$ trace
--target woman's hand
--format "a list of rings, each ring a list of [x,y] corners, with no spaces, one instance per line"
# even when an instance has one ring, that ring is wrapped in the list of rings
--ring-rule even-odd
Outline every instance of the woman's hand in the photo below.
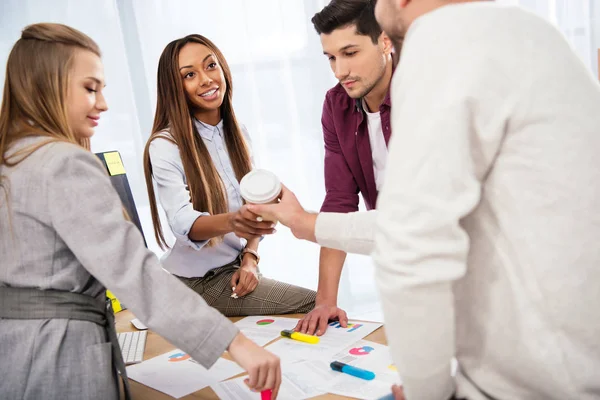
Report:
[[[229,214],[229,225],[232,232],[239,237],[249,239],[247,240],[274,233],[275,231],[273,222],[263,221],[260,222],[256,219],[260,216],[248,210],[249,205],[244,205],[237,211]]]
[[[276,399],[281,382],[281,376],[280,359],[275,355],[264,349],[245,337],[242,333],[238,333],[228,348],[229,353],[235,362],[248,372],[248,379],[244,382],[253,390],[258,392],[270,389],[272,390],[272,399]]]
[[[252,254],[245,254],[242,260],[242,263],[240,267],[233,275],[231,280],[232,292],[238,297],[242,297],[254,291],[258,285],[259,281],[258,269],[256,260]]]

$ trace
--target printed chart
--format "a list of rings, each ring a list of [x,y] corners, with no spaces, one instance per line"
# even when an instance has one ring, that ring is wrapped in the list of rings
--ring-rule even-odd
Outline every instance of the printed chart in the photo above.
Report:
[[[174,354],[173,354],[168,357],[168,361],[171,362],[178,362],[187,360],[191,358],[188,354],[182,352],[178,352]]]
[[[349,323],[347,324],[347,328],[343,328],[339,322],[335,321],[330,323],[329,322],[329,326],[337,329],[346,329],[346,332],[350,333],[355,331],[359,329],[363,326],[363,324],[355,323]]]
[[[352,345],[380,327],[381,323],[349,323],[347,328],[337,327],[337,323],[331,323],[324,335],[320,336],[320,342],[316,344],[309,344],[289,339],[280,340],[268,346],[267,349],[277,355],[281,358],[282,363],[291,363],[302,360],[321,359],[330,357],[342,351],[350,346],[359,348],[359,345],[352,346]],[[357,357],[354,355],[350,355],[346,349],[346,357]],[[362,353],[367,352],[367,350],[364,349],[355,351]],[[360,324],[360,329],[355,327]]]
[[[368,346],[364,346],[360,347],[356,347],[349,350],[349,354],[357,356],[362,356],[367,355],[372,352],[375,348]]]
[[[208,370],[196,362],[186,353],[178,349],[128,367],[127,368],[127,376],[131,379],[176,398],[182,397],[208,386],[243,372],[243,369],[233,362],[221,358]]]
[[[293,329],[296,325],[299,319],[280,317],[252,316],[241,319],[235,324],[243,334],[260,346],[263,346],[280,337],[280,332],[285,329]]]

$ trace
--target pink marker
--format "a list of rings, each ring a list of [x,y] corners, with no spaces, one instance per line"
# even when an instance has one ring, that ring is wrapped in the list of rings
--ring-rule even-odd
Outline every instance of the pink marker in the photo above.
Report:
[[[272,390],[270,389],[266,390],[261,391],[261,400],[271,400],[272,392]]]

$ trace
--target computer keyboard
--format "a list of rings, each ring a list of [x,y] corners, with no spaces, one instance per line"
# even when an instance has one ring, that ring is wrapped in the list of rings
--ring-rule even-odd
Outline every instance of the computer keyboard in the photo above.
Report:
[[[133,332],[123,332],[117,334],[119,345],[122,353],[123,359],[126,365],[138,363],[142,361],[147,335],[147,331],[135,331]]]

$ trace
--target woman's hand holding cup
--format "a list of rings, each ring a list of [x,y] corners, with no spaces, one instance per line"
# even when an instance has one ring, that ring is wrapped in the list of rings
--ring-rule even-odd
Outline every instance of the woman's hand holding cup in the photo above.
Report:
[[[265,204],[277,202],[281,189],[281,184],[277,176],[267,170],[257,169],[251,171],[244,176],[240,182],[240,192],[247,204],[243,206],[236,212],[231,214],[230,225],[233,232],[238,236],[243,238],[250,239],[264,235],[275,233],[275,220],[269,221],[249,210],[250,204]]]
[[[258,218],[260,216],[252,212],[248,209],[248,205],[244,205],[237,211],[230,214],[229,224],[233,233],[237,236],[248,240],[254,238],[275,233],[275,223],[268,221],[259,221]]]

